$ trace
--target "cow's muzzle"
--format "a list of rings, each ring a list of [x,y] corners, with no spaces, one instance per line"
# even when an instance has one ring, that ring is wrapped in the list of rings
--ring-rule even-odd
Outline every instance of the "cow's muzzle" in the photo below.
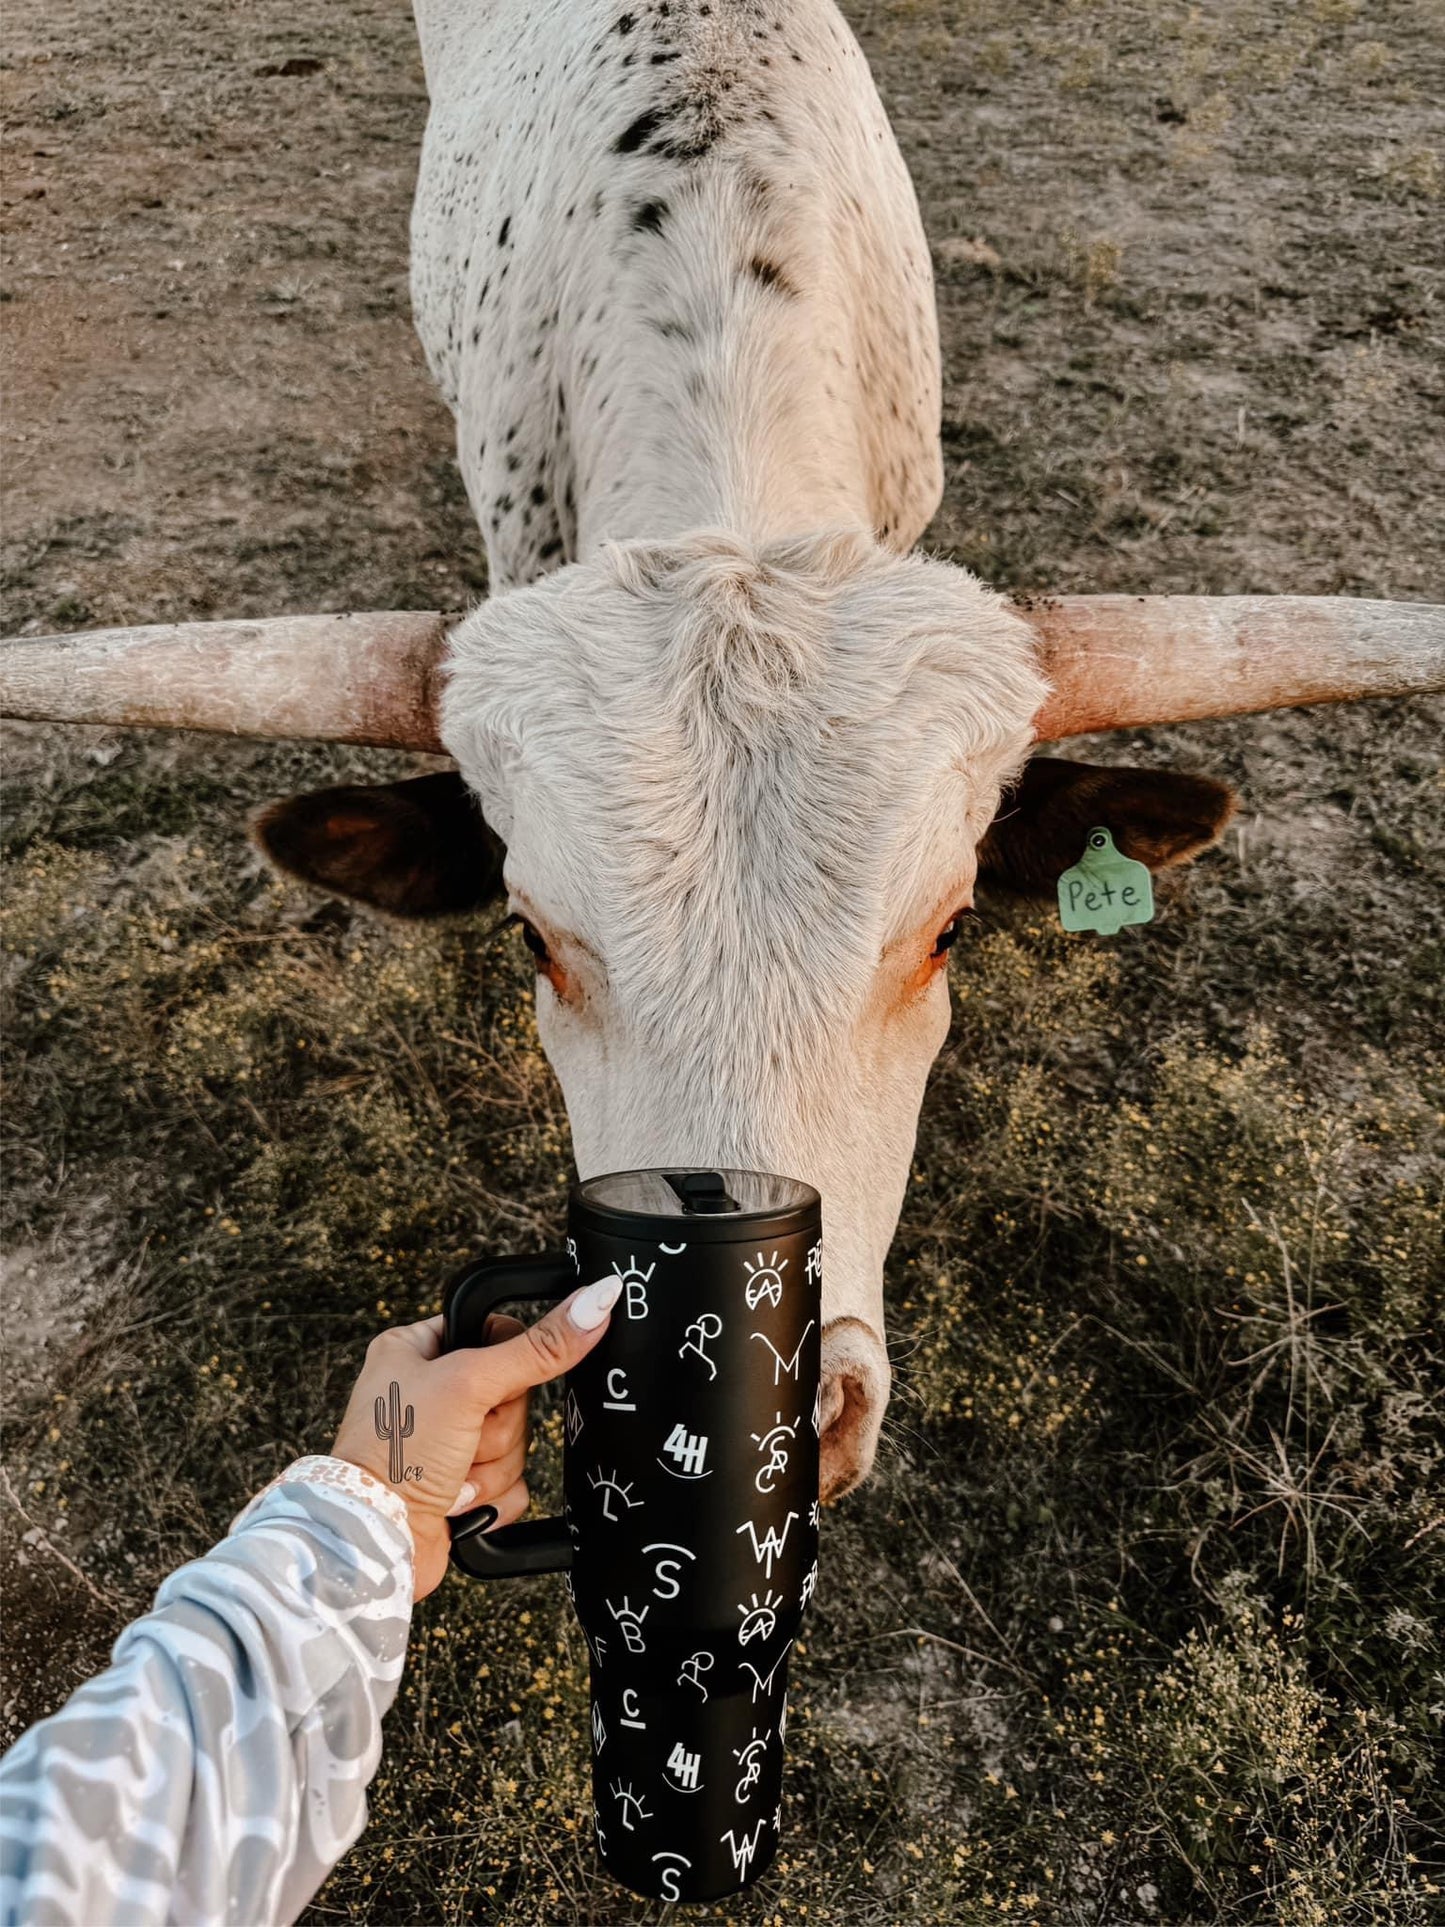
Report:
[[[822,1341],[822,1380],[819,1496],[826,1502],[843,1496],[867,1476],[873,1461],[889,1393],[890,1371],[886,1349],[880,1336],[856,1317],[841,1317],[825,1326]]]

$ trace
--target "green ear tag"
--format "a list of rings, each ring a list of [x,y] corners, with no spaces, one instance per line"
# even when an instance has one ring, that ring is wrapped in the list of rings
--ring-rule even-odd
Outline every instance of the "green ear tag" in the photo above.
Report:
[[[1153,918],[1152,880],[1147,866],[1119,854],[1108,829],[1096,826],[1088,835],[1085,850],[1078,864],[1059,877],[1058,897],[1061,920],[1065,930],[1114,934],[1125,925],[1146,923]]]

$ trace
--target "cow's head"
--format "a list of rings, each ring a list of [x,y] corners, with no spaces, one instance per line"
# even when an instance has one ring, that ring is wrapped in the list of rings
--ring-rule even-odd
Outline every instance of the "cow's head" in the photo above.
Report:
[[[407,917],[469,910],[504,893],[538,962],[538,1029],[564,1089],[581,1173],[665,1163],[754,1167],[806,1178],[821,1190],[826,1228],[824,1494],[843,1492],[869,1468],[887,1395],[882,1271],[905,1188],[925,1078],[948,1027],[947,953],[978,884],[1050,889],[1096,822],[1109,825],[1121,850],[1157,868],[1188,858],[1214,840],[1233,807],[1227,788],[1207,778],[1027,758],[1035,736],[1427,685],[1441,679],[1439,632],[1408,610],[1388,661],[1389,605],[1299,604],[1282,628],[1279,603],[1101,598],[1014,609],[956,567],[888,554],[852,532],[755,549],[726,534],[615,548],[484,605],[451,631],[441,655],[443,694],[428,694],[438,652],[415,627],[367,657],[352,636],[318,633],[346,727],[285,730],[386,741],[385,712],[403,716],[390,739],[447,748],[459,770],[379,787],[334,789],[273,805],[257,825],[261,843],[278,864],[316,885]],[[203,693],[212,725],[251,727],[259,693],[164,631],[150,645]],[[147,709],[131,673],[122,720],[201,720]]]
[[[1156,864],[1190,855],[1213,839],[1231,806],[1227,789],[1203,779],[1048,767],[1054,782],[1015,789],[997,826],[1001,795],[1026,767],[1034,717],[1047,696],[1033,630],[964,571],[918,557],[899,559],[852,533],[756,551],[727,535],[616,549],[484,605],[453,633],[440,732],[460,775],[283,802],[261,819],[260,841],[277,861],[309,882],[406,914],[479,903],[499,882],[538,962],[538,1030],[564,1090],[580,1173],[679,1163],[774,1170],[811,1181],[825,1200],[823,1491],[843,1491],[868,1470],[888,1392],[882,1272],[905,1192],[926,1075],[949,1027],[948,945],[973,901],[981,858],[1023,881],[1052,880],[1081,854],[1089,825],[1102,820]]]

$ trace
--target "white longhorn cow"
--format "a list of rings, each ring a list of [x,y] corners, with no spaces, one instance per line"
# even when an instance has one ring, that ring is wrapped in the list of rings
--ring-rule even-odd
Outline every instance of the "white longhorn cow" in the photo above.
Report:
[[[778,1169],[819,1186],[826,1221],[824,1495],[844,1491],[868,1470],[888,1393],[882,1271],[902,1201],[927,1071],[948,1029],[947,945],[980,877],[1048,886],[1103,820],[1123,850],[1157,867],[1192,856],[1218,835],[1233,799],[1211,779],[1028,759],[1031,743],[1099,728],[1437,687],[1445,680],[1440,610],[1313,599],[1083,598],[1014,608],[962,570],[911,553],[940,499],[939,361],[929,256],[912,188],[858,46],[829,0],[416,0],[431,105],[413,221],[413,299],[427,358],[456,419],[458,458],[491,562],[490,598],[453,627],[436,615],[317,617],[41,638],[7,646],[5,713],[446,748],[459,772],[291,799],[265,813],[258,834],[275,861],[316,884],[406,916],[468,909],[504,890],[538,959],[538,1027],[565,1094],[580,1172],[678,1162]]]

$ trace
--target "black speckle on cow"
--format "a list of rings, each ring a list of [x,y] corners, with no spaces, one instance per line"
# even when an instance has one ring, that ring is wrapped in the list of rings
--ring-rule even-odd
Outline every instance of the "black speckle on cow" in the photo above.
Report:
[[[789,298],[796,297],[798,290],[782,267],[776,262],[762,255],[754,255],[748,263],[748,273],[760,284]]]
[[[618,135],[614,143],[614,151],[620,154],[636,152],[647,142],[663,123],[667,109],[651,108],[639,115]]]

